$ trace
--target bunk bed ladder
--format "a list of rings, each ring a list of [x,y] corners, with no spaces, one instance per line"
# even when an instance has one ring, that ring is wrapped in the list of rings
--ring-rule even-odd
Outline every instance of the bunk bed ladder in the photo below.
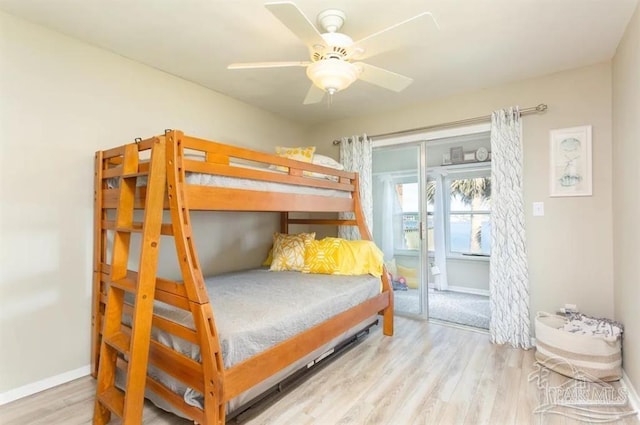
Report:
[[[110,421],[112,413],[120,417],[124,425],[141,424],[148,362],[159,246],[166,181],[165,150],[165,141],[163,137],[153,139],[148,173],[139,173],[139,144],[124,145],[124,150],[110,270],[109,283],[104,319],[93,423],[102,425]],[[148,174],[142,225],[134,222],[136,178]],[[131,233],[140,233],[140,256],[137,274],[128,271]],[[130,293],[133,300],[130,328],[122,324],[126,293]],[[123,391],[116,386],[115,381],[118,363],[126,365],[126,380]]]

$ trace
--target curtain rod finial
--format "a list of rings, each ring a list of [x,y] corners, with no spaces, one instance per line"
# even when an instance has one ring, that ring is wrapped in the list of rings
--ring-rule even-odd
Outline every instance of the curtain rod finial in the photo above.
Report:
[[[548,108],[549,107],[545,104],[540,104],[536,106],[536,111],[539,112],[543,112],[547,110]]]

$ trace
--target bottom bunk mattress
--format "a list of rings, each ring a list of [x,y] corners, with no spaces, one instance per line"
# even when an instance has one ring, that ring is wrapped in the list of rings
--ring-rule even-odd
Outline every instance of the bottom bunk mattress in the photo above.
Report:
[[[305,274],[298,272],[274,272],[267,269],[257,269],[230,273],[210,277],[205,280],[220,340],[225,369],[229,368],[240,362],[365,301],[379,294],[381,289],[380,279],[370,275],[344,276]],[[309,355],[231,401],[226,410],[231,412],[290,374],[305,366],[308,362],[345,338],[353,335],[368,323],[364,322]],[[187,387],[150,366],[150,373],[183,397],[188,404],[202,407],[202,395]],[[153,337],[162,343],[197,360],[201,358],[198,347],[172,335],[154,329]],[[157,302],[156,313],[194,329],[191,313]],[[149,398],[160,407],[181,415],[153,394],[149,394]],[[367,321],[375,320],[375,316]]]

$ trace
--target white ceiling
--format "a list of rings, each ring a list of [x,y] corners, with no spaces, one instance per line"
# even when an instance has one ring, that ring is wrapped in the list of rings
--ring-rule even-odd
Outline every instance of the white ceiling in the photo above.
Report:
[[[332,104],[302,105],[310,83],[303,68],[286,68],[247,70],[227,70],[226,66],[233,62],[308,60],[307,48],[257,0],[0,0],[0,8],[9,13],[37,23],[259,107],[301,122],[316,123],[394,109],[435,98],[587,65],[611,59],[639,0],[296,0],[298,6],[315,24],[317,14],[328,8],[340,8],[348,15],[342,31],[356,40],[424,11],[431,11],[440,25],[439,31],[433,24],[427,24],[411,32],[398,31],[397,49],[368,58],[365,62],[412,77],[415,81],[404,92],[394,93],[360,81],[334,96]]]

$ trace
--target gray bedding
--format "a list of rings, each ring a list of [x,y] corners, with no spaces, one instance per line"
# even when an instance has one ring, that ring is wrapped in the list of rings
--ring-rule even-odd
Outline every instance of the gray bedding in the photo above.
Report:
[[[205,279],[220,339],[225,369],[232,366],[344,311],[380,293],[380,279],[370,275],[352,276],[338,276],[314,274],[305,274],[298,272],[271,272],[265,268],[246,271],[229,273]],[[156,332],[153,337],[193,358],[199,359],[198,347],[170,335]],[[156,312],[193,329],[193,322],[189,313],[164,305],[157,305]],[[150,371],[176,391],[182,394],[189,404],[200,406],[200,395],[176,382],[166,382],[170,379],[157,371]],[[245,396],[229,407],[229,411],[249,398]],[[160,407],[167,408],[163,403],[156,402]],[[303,360],[299,366],[304,366],[307,360]]]

